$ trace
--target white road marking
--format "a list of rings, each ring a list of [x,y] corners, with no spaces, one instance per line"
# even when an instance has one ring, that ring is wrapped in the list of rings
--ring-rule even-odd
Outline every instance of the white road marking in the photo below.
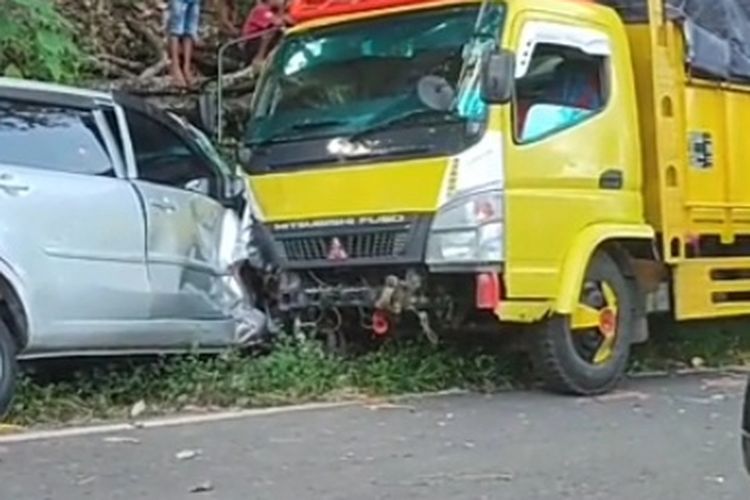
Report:
[[[8,435],[0,436],[0,444],[15,443],[76,437],[101,434],[118,433],[137,430],[189,425],[232,420],[296,412],[331,409],[357,405],[358,401],[346,401],[348,402],[318,403],[268,408],[228,411],[206,414],[163,417],[140,421],[73,427],[58,429],[21,432]]]

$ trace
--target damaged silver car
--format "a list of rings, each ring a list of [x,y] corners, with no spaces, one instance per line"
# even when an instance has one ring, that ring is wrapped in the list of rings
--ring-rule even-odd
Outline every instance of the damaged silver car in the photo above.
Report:
[[[0,416],[8,410],[16,381],[16,359],[63,356],[165,353],[194,349],[208,351],[251,344],[264,335],[265,315],[251,307],[248,295],[237,276],[238,262],[245,260],[241,218],[247,218],[248,203],[244,181],[235,175],[201,132],[175,116],[154,109],[141,100],[127,96],[0,78]]]

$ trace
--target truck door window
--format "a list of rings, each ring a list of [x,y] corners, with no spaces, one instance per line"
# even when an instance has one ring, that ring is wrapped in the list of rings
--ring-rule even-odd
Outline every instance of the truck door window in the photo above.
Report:
[[[93,111],[0,99],[0,163],[45,170],[112,177],[116,176],[115,170],[94,115]]]
[[[215,195],[218,188],[218,175],[205,160],[191,149],[187,142],[174,131],[158,121],[136,111],[126,110],[126,116],[129,127],[139,178],[149,182],[197,192],[208,195]]]
[[[607,57],[590,55],[576,48],[552,44],[540,44],[535,47],[526,75],[517,80],[514,118],[516,139],[522,143],[531,142],[574,126],[599,112],[605,107],[607,99]]]

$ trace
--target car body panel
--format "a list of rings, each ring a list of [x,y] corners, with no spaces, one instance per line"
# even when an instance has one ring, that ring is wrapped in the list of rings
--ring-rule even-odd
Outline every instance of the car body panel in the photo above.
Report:
[[[0,213],[13,215],[0,219],[0,253],[23,278],[36,332],[30,339],[29,349],[41,348],[50,342],[60,343],[61,339],[70,339],[71,345],[78,344],[71,336],[86,335],[88,331],[122,328],[122,322],[146,320],[148,312],[149,287],[145,258],[145,229],[139,201],[131,185],[122,179],[96,177],[0,165],[0,175],[5,174],[28,190],[14,195],[0,191]]]
[[[178,189],[137,180],[132,183],[142,196],[147,216],[147,261],[149,277],[152,287],[151,318],[156,319],[184,318],[189,319],[219,319],[226,317],[217,294],[221,294],[221,280],[227,271],[220,269],[217,255],[221,236],[223,216],[226,209],[216,202],[205,196]]]

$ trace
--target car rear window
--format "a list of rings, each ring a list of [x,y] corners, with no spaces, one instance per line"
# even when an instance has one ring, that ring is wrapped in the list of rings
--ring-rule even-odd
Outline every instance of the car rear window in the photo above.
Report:
[[[114,176],[115,172],[92,111],[43,105],[0,99],[0,163],[18,166],[80,174]]]

